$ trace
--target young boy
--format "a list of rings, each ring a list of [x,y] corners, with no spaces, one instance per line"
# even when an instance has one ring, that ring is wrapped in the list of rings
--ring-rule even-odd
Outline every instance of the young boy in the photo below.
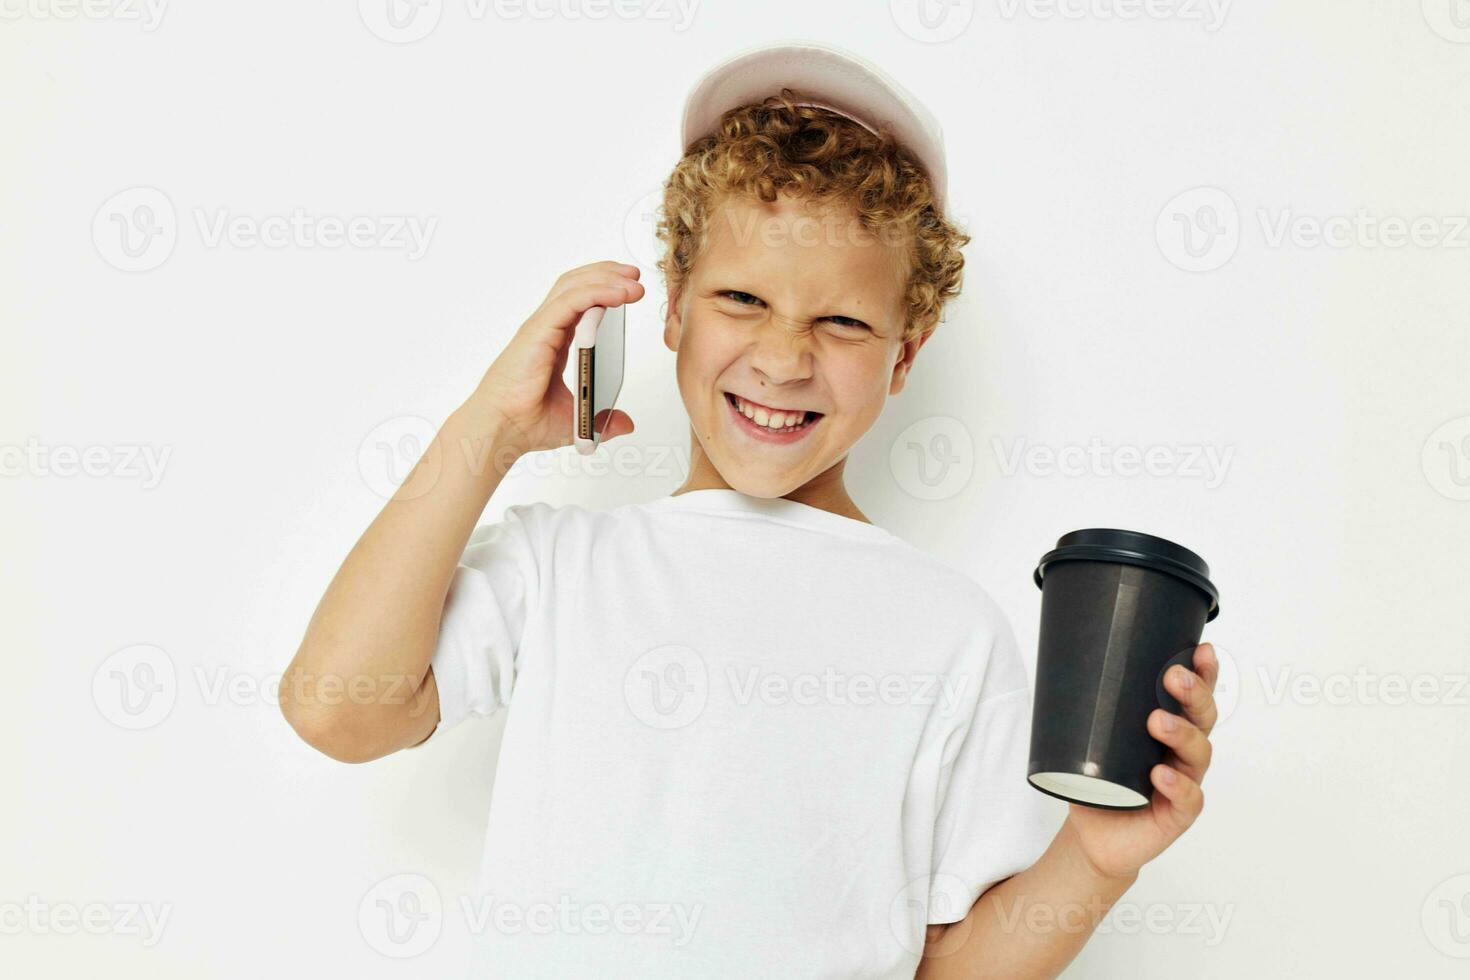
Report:
[[[349,554],[321,601],[281,687],[283,711],[304,739],[333,758],[358,763],[419,744],[466,717],[508,710],[480,879],[493,912],[477,942],[482,975],[502,977],[1055,977],[1112,904],[1201,811],[1216,664],[1207,644],[1165,681],[1187,716],[1156,712],[1148,732],[1173,749],[1150,809],[1117,813],[1072,805],[1059,831],[1026,776],[1030,713],[1026,671],[1006,616],[974,581],[870,523],[843,487],[846,455],[902,386],[945,301],[958,292],[966,237],[943,218],[944,156],[937,126],[915,99],[867,63],[822,45],[780,45],[745,54],[706,75],[686,102],[683,157],[666,183],[661,225],[668,304],[664,332],[692,428],[690,477],[669,498],[602,511],[534,504],[510,506],[503,521],[475,528],[503,474],[521,455],[570,443],[572,396],[561,380],[572,329],[586,308],[637,302],[645,293],[635,266],[602,261],[564,273]],[[631,433],[632,419],[614,412],[606,436]],[[322,697],[329,680],[354,697]]]

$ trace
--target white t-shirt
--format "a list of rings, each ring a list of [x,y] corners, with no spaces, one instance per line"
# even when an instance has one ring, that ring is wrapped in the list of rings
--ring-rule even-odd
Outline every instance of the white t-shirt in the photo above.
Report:
[[[911,978],[920,959],[925,924],[958,921],[987,887],[1035,863],[1056,832],[1055,814],[1026,780],[1031,702],[1025,669],[1007,618],[974,580],[880,528],[797,502],[708,488],[605,511],[540,503],[508,507],[504,520],[475,529],[450,585],[434,660],[443,730],[467,717],[507,710],[475,907],[476,976],[524,978]]]

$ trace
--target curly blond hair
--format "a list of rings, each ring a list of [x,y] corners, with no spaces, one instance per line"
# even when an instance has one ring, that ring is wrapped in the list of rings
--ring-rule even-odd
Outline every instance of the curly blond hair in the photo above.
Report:
[[[788,87],[761,102],[731,109],[722,115],[717,130],[690,145],[664,184],[656,231],[666,250],[657,265],[671,291],[677,296],[707,243],[712,216],[723,201],[736,194],[751,195],[764,202],[774,202],[781,191],[798,194],[813,207],[844,205],[853,209],[862,227],[882,240],[905,244],[904,288],[907,312],[902,339],[909,342],[934,331],[945,303],[960,292],[964,260],[961,249],[972,239],[942,216],[928,180],[916,158],[883,127],[878,134],[837,113],[819,107],[795,104],[808,98]]]

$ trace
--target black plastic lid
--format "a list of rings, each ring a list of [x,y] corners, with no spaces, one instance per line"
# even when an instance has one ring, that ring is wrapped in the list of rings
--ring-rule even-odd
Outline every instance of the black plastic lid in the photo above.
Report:
[[[1209,567],[1202,558],[1187,548],[1165,539],[1140,532],[1118,529],[1093,528],[1071,531],[1058,540],[1056,548],[1042,556],[1033,576],[1036,585],[1041,588],[1045,567],[1054,562],[1068,560],[1096,560],[1137,565],[1174,575],[1200,588],[1211,600],[1206,622],[1213,620],[1219,613],[1219,592],[1209,578]]]

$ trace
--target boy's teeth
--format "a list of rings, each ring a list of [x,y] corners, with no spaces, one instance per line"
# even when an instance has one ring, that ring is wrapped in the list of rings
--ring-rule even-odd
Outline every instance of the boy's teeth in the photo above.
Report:
[[[805,413],[794,413],[770,412],[761,407],[753,407],[736,395],[737,406],[742,413],[759,425],[773,429],[779,429],[797,425],[803,421]]]

